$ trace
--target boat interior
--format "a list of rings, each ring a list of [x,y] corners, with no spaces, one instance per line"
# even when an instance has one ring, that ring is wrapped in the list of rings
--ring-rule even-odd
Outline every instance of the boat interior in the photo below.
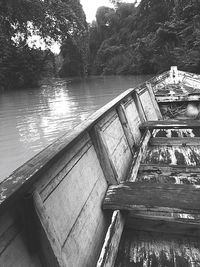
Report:
[[[157,129],[152,131],[148,146],[143,156],[135,182],[124,183],[124,187],[128,186],[129,193],[122,192],[118,192],[121,202],[119,207],[115,206],[116,209],[126,210],[126,221],[120,243],[115,266],[186,266],[200,266],[200,238],[199,240],[200,229],[199,196],[194,197],[196,188],[200,188],[200,134],[199,129]],[[129,194],[134,194],[134,199],[124,201],[124,208],[123,205],[123,198]],[[136,207],[127,207],[131,203],[135,203]],[[192,199],[191,205],[188,205]]]
[[[135,88],[130,88],[91,116],[71,132],[64,135],[14,172],[0,184],[0,266],[11,267],[42,267],[110,267],[114,266],[127,267],[133,266],[150,267],[169,267],[200,266],[200,128],[199,117],[200,79],[198,75],[179,71],[174,66],[172,69]]]
[[[157,99],[161,113],[157,112],[159,120],[152,121],[146,121],[140,124],[140,129],[143,135],[150,133],[149,141],[143,154],[136,175],[129,173],[127,180],[116,186],[110,186],[105,197],[103,205],[104,209],[118,210],[124,219],[122,235],[121,236],[114,266],[119,267],[142,266],[140,267],[175,266],[200,266],[200,198],[199,194],[200,182],[200,124],[198,115],[199,111],[194,114],[188,114],[188,106],[192,105],[193,109],[198,109],[199,89],[191,84],[185,85],[182,81],[174,84],[159,83],[155,88]],[[185,102],[186,98],[192,101]],[[116,213],[116,218],[120,215]],[[121,221],[120,216],[117,220]]]

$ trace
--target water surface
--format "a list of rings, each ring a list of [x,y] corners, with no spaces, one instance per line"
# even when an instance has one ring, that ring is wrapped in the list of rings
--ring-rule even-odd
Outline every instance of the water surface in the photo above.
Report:
[[[36,88],[12,91],[0,92],[0,182],[13,171],[44,148],[51,143],[57,138],[70,130],[85,119],[95,111],[110,101],[115,97],[127,89],[136,86],[151,77],[149,76],[115,76],[101,77],[91,77],[84,80],[76,79],[67,80],[63,79],[45,79],[42,83],[40,87]]]

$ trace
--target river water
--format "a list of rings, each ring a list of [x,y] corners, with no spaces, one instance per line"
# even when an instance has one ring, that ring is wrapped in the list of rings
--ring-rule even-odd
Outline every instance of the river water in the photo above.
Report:
[[[101,77],[90,77],[84,80],[76,79],[47,79],[43,80],[40,87],[36,88],[20,90],[0,92],[0,181],[4,180],[9,174],[52,142],[59,137],[70,130],[85,119],[91,114],[128,88],[133,87],[147,80],[151,76],[113,76]]]

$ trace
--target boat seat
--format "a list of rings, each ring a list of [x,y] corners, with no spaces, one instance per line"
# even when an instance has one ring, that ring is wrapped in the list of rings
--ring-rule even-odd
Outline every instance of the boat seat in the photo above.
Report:
[[[118,185],[113,185],[108,188],[103,204],[103,209],[118,210],[132,211],[145,210],[161,210],[165,211],[166,209],[171,212],[185,213],[189,211],[196,214],[200,213],[200,186],[196,185],[176,184],[154,183],[136,182],[125,182]]]
[[[141,124],[140,127],[141,130],[150,129],[148,130],[159,129],[189,129],[200,128],[200,121],[196,120],[160,120],[156,121],[146,121]]]
[[[200,236],[200,186],[184,184],[159,183],[143,182],[125,182],[108,188],[103,204],[103,209],[108,210],[120,210],[126,217],[126,225],[129,229],[147,231],[173,233],[194,236]]]

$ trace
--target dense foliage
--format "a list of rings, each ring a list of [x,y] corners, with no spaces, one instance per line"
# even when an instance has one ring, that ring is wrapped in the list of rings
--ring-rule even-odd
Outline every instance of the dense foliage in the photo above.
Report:
[[[0,85],[0,89],[16,88],[20,87],[33,85],[40,78],[46,59],[53,58],[53,54],[48,50],[44,51],[35,47],[30,45],[33,36],[40,36],[46,45],[47,49],[55,41],[63,44],[63,51],[66,50],[68,43],[73,44],[82,64],[79,71],[84,74],[86,72],[88,47],[88,28],[83,10],[79,0],[0,0]],[[63,66],[62,73],[65,73],[65,69]],[[67,65],[65,61],[65,66]]]
[[[138,74],[157,73],[168,69],[172,65],[176,65],[183,70],[200,73],[200,0],[141,0],[139,5],[118,0],[110,0],[113,4],[113,8],[102,6],[96,11],[96,20],[89,27],[89,34],[84,12],[79,0],[0,0],[0,89],[16,88],[26,86],[34,85],[44,73],[48,69],[56,70],[56,59],[62,64],[59,73],[60,77],[73,76],[84,76],[87,72],[89,59],[89,74]],[[42,50],[30,45],[32,37],[36,35],[40,36],[48,48],[53,41],[62,44],[61,49],[62,60],[55,57],[49,49]]]
[[[96,20],[90,25],[90,72],[94,74],[141,74],[161,72],[168,69],[172,65],[176,65],[183,70],[200,73],[200,0],[142,0],[138,6],[113,0],[115,8],[100,7],[97,11],[96,16]]]

